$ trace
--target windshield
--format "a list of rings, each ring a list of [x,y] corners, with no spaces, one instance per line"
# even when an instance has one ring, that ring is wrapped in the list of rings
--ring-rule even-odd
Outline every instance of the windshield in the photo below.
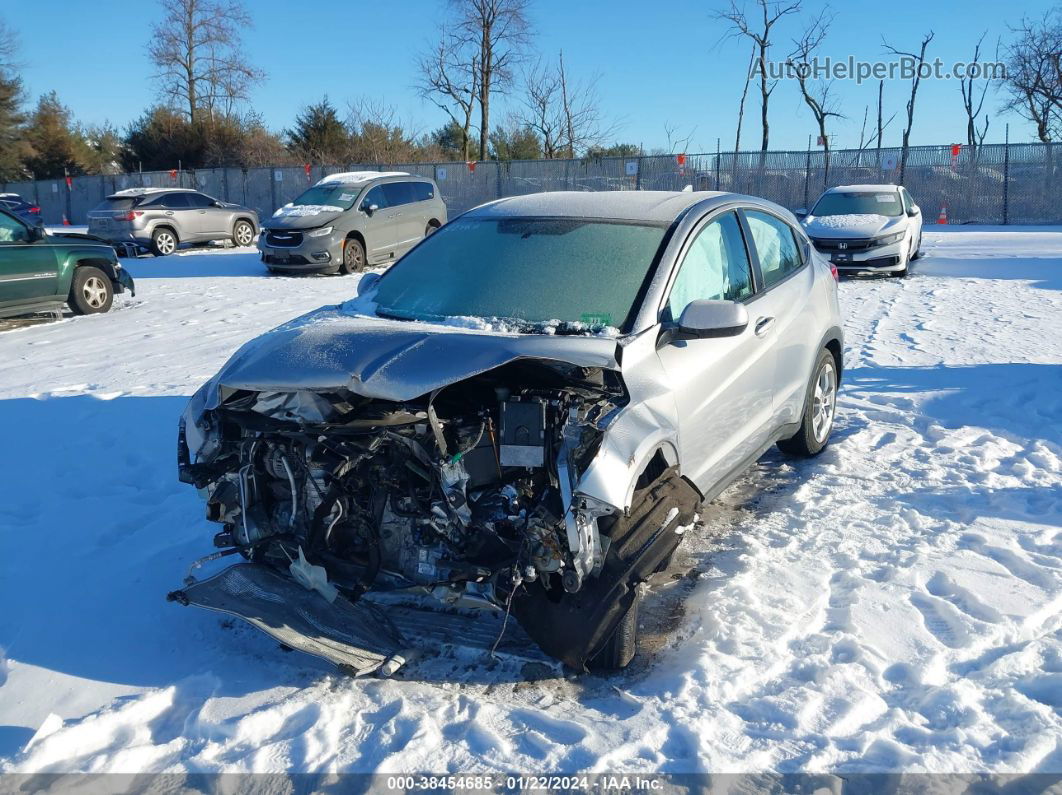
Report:
[[[827,216],[861,214],[873,214],[894,217],[902,215],[902,206],[898,195],[894,192],[850,192],[846,193],[829,193],[822,196],[814,208],[811,214],[815,216]]]
[[[327,184],[310,187],[291,203],[297,206],[332,206],[346,210],[352,207],[361,189],[339,184]]]
[[[403,319],[434,320],[451,317],[514,319],[533,324],[555,321],[594,328],[613,327],[625,329],[633,319],[639,294],[648,277],[667,229],[663,226],[580,219],[520,218],[460,219],[444,226],[396,263],[380,280],[374,300],[379,314]]]

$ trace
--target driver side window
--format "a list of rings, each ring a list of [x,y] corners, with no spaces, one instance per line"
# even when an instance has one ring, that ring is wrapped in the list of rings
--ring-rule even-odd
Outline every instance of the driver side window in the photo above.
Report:
[[[728,212],[707,225],[699,232],[685,255],[668,300],[664,321],[677,321],[685,307],[692,301],[701,299],[741,301],[751,295],[753,290],[749,260],[739,223],[734,212]]]
[[[0,244],[7,243],[24,243],[29,242],[29,231],[26,226],[10,216],[4,215],[0,215]]]
[[[372,205],[376,205],[378,209],[383,209],[389,206],[382,185],[378,185],[370,190],[363,201],[361,206],[366,208]]]

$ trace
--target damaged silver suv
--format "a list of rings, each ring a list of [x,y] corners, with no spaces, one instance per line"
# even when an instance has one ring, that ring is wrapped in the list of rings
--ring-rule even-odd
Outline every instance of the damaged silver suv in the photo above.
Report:
[[[169,599],[238,615],[289,646],[329,659],[357,673],[393,670],[407,658],[451,645],[502,649],[515,632],[575,669],[624,667],[635,653],[639,584],[665,568],[685,532],[696,525],[698,509],[775,443],[791,454],[815,456],[829,441],[842,365],[842,336],[835,277],[788,211],[763,200],[726,193],[657,192],[557,193],[499,200],[466,213],[417,245],[385,274],[364,276],[356,299],[310,313],[247,343],[191,400],[179,424],[179,477],[203,490],[208,520],[221,524],[212,558],[238,553],[247,560],[171,593]]]

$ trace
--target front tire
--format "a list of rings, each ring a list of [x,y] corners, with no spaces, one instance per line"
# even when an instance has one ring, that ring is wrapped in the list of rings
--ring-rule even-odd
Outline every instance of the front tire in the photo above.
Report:
[[[351,274],[359,272],[364,269],[366,260],[365,255],[365,250],[363,245],[357,238],[349,238],[344,241],[342,262],[338,271],[343,274]]]
[[[176,249],[179,242],[176,233],[167,228],[156,229],[152,236],[152,251],[155,256],[167,256],[173,253]]]
[[[778,447],[785,453],[802,457],[813,457],[822,452],[828,444],[835,417],[837,388],[839,381],[837,363],[830,351],[824,349],[817,359],[807,391],[800,429],[792,438],[778,441]]]
[[[113,303],[113,286],[109,278],[104,272],[97,268],[89,266],[80,266],[75,271],[68,300],[68,304],[73,312],[78,315],[84,315],[108,312]]]
[[[254,238],[254,229],[251,223],[245,220],[241,220],[236,222],[233,229],[233,244],[240,247],[245,247],[250,246]]]

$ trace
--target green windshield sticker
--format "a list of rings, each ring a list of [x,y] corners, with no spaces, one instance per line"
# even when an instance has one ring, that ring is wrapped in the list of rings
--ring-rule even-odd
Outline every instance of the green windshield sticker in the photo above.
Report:
[[[611,313],[605,312],[598,312],[596,313],[582,313],[580,317],[581,322],[590,326],[610,326],[612,318]]]

